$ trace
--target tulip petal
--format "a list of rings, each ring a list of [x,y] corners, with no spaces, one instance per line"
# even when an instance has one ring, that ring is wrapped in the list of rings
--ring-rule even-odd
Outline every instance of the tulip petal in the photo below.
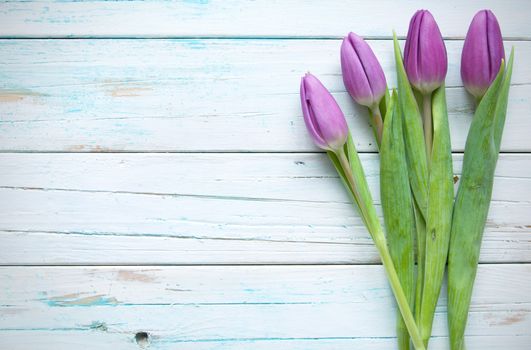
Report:
[[[341,64],[343,71],[343,77],[344,83],[354,100],[361,105],[370,106],[374,103],[374,99],[368,78],[362,63],[350,38],[350,33],[343,41],[341,48]]]
[[[360,37],[353,33],[349,33],[349,39],[353,44],[354,49],[359,57],[372,92],[373,97],[375,101],[379,101],[385,93],[387,85],[383,70],[370,46]]]
[[[444,81],[447,71],[447,53],[441,33],[437,24],[431,13],[426,10],[418,10],[411,19],[406,41],[404,53],[404,63],[408,78],[411,83],[415,88],[423,93],[430,93],[440,86]]]
[[[351,32],[344,38],[341,48],[341,63],[344,83],[352,98],[358,103],[367,107],[371,107],[379,103],[386,92],[387,86],[383,70],[374,53],[368,44],[359,36]]]
[[[498,22],[491,10],[485,10],[486,15],[487,35],[487,40],[489,55],[489,79],[491,83],[494,80],[500,68],[501,61],[505,59],[505,55],[502,36],[500,27]]]
[[[304,78],[301,79],[300,89],[301,105],[306,126],[313,140],[319,147],[323,148],[327,148],[326,142],[322,138],[319,131],[317,123],[316,123],[314,115],[309,106],[309,101],[306,96]]]
[[[301,102],[304,97],[303,110],[304,116],[309,130],[316,144],[323,149],[336,150],[344,145],[347,139],[348,129],[344,115],[334,98],[316,77],[310,74],[306,74],[301,83]]]
[[[421,73],[422,79],[421,85],[425,85],[425,90],[433,90],[440,86],[446,77],[447,69],[447,54],[440,30],[435,20],[429,11],[425,11],[420,23],[419,46],[417,55],[418,69]]]
[[[419,34],[420,22],[423,15],[423,11],[419,9],[412,18],[409,26],[408,33],[404,49],[404,65],[409,79],[411,83],[415,85],[419,83],[420,79],[418,70]]]
[[[470,25],[463,47],[461,62],[461,75],[465,87],[469,92],[477,98],[481,98],[485,93],[495,78],[499,70],[501,62],[505,57],[503,42],[499,25],[493,13],[489,10],[482,10],[475,15]]]

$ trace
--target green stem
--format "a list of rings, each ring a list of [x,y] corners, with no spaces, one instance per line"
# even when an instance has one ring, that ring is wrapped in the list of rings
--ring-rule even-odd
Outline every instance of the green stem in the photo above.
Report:
[[[364,220],[378,250],[389,281],[400,311],[412,340],[414,346],[416,350],[426,350],[423,341],[410,308],[408,300],[403,290],[389,252],[387,245],[386,239],[381,227],[377,221],[373,222],[367,214],[366,203],[361,202],[361,197],[357,189],[356,182],[353,175],[351,167],[344,150],[342,148],[336,153],[351,191],[357,203],[362,216],[364,216]]]
[[[339,160],[341,166],[345,174],[346,179],[350,190],[361,213],[362,219],[369,230],[372,234],[372,225],[368,214],[356,185],[356,182],[354,178],[350,164],[343,148],[341,148],[336,154]]]
[[[376,104],[369,108],[371,119],[371,125],[373,129],[378,146],[379,148],[381,145],[381,143],[383,131],[383,121],[380,110],[378,105]]]
[[[433,138],[432,114],[431,98],[432,93],[428,93],[423,95],[423,120],[424,134],[428,164],[430,163]]]
[[[383,242],[377,242],[377,239],[374,240],[381,257],[383,265],[387,273],[389,281],[402,316],[411,337],[411,339],[416,350],[424,350],[425,346],[418,328],[410,308],[408,300],[404,293],[394,266],[384,238]],[[383,237],[383,232],[380,231],[378,235]]]

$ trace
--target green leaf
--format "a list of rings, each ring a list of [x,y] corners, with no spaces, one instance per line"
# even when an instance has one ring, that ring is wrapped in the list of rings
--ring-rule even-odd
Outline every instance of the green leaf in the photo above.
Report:
[[[336,158],[331,157],[332,161],[336,167],[340,166],[342,169],[338,171],[341,177],[347,180],[347,188],[354,198],[366,226],[372,238],[379,253],[394,295],[408,331],[411,336],[412,342],[417,350],[424,350],[422,339],[414,319],[409,302],[402,288],[391,257],[383,230],[378,218],[367,183],[360,160],[356,151],[351,135],[349,134],[346,145],[346,149],[340,149],[336,154]]]
[[[447,258],[449,245],[454,191],[451,144],[444,84],[432,93],[432,101],[433,138],[429,177],[428,215],[426,219],[426,226],[424,272],[421,307],[420,312],[420,330],[426,346],[430,337],[434,315],[442,284]]]
[[[514,56],[514,48],[512,48],[510,57],[508,63],[507,69],[502,86],[500,90],[496,107],[495,116],[494,139],[496,146],[497,154],[500,150],[501,140],[505,122],[508,101],[508,97],[513,68]]]
[[[416,251],[417,269],[415,299],[415,305],[414,309],[415,313],[415,319],[417,320],[417,324],[420,320],[420,315],[422,299],[422,295],[424,282],[424,265],[425,259],[426,237],[426,223],[420,211],[416,202],[414,201],[415,226],[416,230],[416,235],[417,253]]]
[[[383,121],[385,121],[385,117],[387,113],[389,102],[390,104],[390,96],[388,88],[386,87],[385,95],[384,96],[380,102],[379,107],[379,108]]]
[[[347,140],[346,148],[347,152],[346,152],[354,180],[357,185],[357,190],[360,200],[357,206],[362,207],[366,214],[366,224],[371,234],[379,230],[381,231],[381,226],[374,206],[373,201],[364,172],[363,168],[354,144],[351,134],[349,133]],[[375,239],[374,235],[372,239]]]
[[[462,175],[454,207],[448,263],[448,319],[450,331],[451,350],[465,350],[464,335],[473,287],[477,269],[482,238],[491,199],[494,175],[506,113],[509,87],[512,71],[514,53],[512,51],[506,75],[503,63],[497,76],[478,106],[468,134],[464,155]]]
[[[344,186],[348,191],[349,195],[353,201],[355,205],[354,205],[366,227],[367,225],[366,219],[361,211],[359,199],[355,195],[354,189],[352,188],[347,180],[346,175],[344,171],[336,154],[331,151],[327,151],[327,154],[338,174]],[[347,147],[345,144],[345,150]],[[351,138],[350,135],[349,133],[349,138]]]
[[[393,91],[386,113],[380,155],[380,181],[381,199],[390,254],[404,292],[411,308],[413,308],[415,292],[415,274],[414,245],[415,227],[413,207],[413,200],[410,186],[402,127],[402,116],[398,109],[397,94]],[[399,350],[406,350],[410,349],[410,338],[403,319],[399,313],[397,323],[397,331]]]
[[[403,64],[402,57],[396,34],[394,34],[394,49],[397,73],[398,91],[398,99],[403,117],[404,134],[406,154],[408,164],[410,183],[413,192],[414,198],[424,218],[427,216],[428,196],[428,168],[427,157],[425,149],[424,138],[421,116],[418,105],[407,77]]]

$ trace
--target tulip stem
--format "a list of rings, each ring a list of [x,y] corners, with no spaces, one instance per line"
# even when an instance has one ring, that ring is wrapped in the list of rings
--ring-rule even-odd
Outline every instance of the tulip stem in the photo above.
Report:
[[[432,93],[423,94],[423,122],[425,142],[428,164],[430,163],[431,155],[433,134],[432,117],[432,110],[431,101]]]
[[[411,337],[411,339],[416,350],[424,350],[425,346],[418,328],[410,308],[408,300],[403,290],[397,273],[392,261],[390,253],[386,244],[384,234],[380,231],[378,235],[383,237],[384,241],[380,244],[375,241],[378,250],[384,267],[387,273],[389,281],[400,311],[407,329]]]
[[[386,238],[377,217],[375,218],[369,216],[366,207],[367,203],[363,202],[357,187],[350,163],[342,147],[336,153],[347,182],[347,184],[356,202],[361,213],[362,218],[368,229],[379,253],[381,259],[401,314],[414,346],[416,350],[426,350],[425,346],[414,318],[407,298],[402,287],[388,248]]]
[[[383,131],[383,121],[380,110],[378,104],[376,104],[369,108],[369,110],[371,118],[371,125],[373,129],[376,139],[379,148],[381,146],[381,142]]]
[[[369,216],[367,212],[363,202],[360,194],[357,188],[353,173],[348,159],[343,148],[340,148],[336,154],[339,160],[341,166],[345,175],[350,190],[356,202],[358,208],[361,213],[362,218],[369,231],[372,232],[372,226],[368,220]]]

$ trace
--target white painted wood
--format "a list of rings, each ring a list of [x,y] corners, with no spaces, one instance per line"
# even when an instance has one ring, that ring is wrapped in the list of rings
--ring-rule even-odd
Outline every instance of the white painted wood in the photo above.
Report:
[[[380,1],[266,1],[158,1],[121,1],[29,1],[25,2],[13,1],[0,3],[0,35],[6,37],[84,37],[88,36],[105,37],[125,37],[212,36],[216,37],[235,36],[247,37],[251,36],[328,37],[340,37],[351,31],[357,31],[362,35],[376,37],[390,37],[393,28],[402,36],[406,33],[410,18],[417,9],[426,8],[433,12],[444,36],[463,38],[473,16],[479,9],[490,8],[495,12],[501,23],[504,35],[510,37],[531,38],[531,26],[529,20],[530,4],[525,0],[482,0],[465,1],[453,0],[428,2],[419,0],[399,2],[390,0]]]
[[[0,328],[3,346],[10,349],[32,348],[39,339],[44,350],[55,344],[54,349],[93,348],[101,344],[105,350],[114,344],[117,349],[133,349],[135,332],[144,331],[151,335],[151,349],[255,349],[329,349],[346,349],[351,346],[373,349],[395,349],[395,306],[381,266],[361,266],[147,267],[56,267],[0,267],[0,282],[5,288],[1,291]],[[467,333],[470,350],[507,348],[514,350],[527,350],[531,334],[531,286],[528,282],[531,277],[531,264],[509,265],[480,265],[472,303]],[[436,315],[433,332],[435,349],[447,349],[444,291]]]
[[[417,0],[400,3],[400,12],[394,1],[252,1],[0,1],[0,39],[0,66],[0,151],[69,153],[0,153],[0,265],[0,284],[0,348],[12,350],[138,349],[221,350],[298,350],[395,349],[395,306],[380,265],[336,265],[379,263],[371,241],[324,155],[316,152],[303,127],[298,98],[299,78],[310,69],[331,89],[346,113],[360,152],[375,152],[365,110],[351,103],[341,81],[338,54],[341,37],[351,30],[375,40],[370,41],[385,70],[391,88],[395,83],[390,34],[393,28],[403,37],[413,10],[426,6],[433,12],[446,38],[462,39],[472,15],[481,8],[493,8],[501,23],[507,47],[516,46],[516,59],[503,152],[531,152],[531,104],[531,25],[527,0],[422,2]],[[467,334],[469,350],[528,349],[531,342],[531,221],[531,154],[505,154],[500,157]],[[462,40],[448,40],[448,99],[454,151],[462,151],[473,107],[458,78]],[[447,349],[444,290],[429,349]],[[378,202],[378,155],[362,154],[370,186]],[[88,154],[71,152],[124,152],[280,152],[284,153],[212,153]],[[149,347],[136,343],[134,333],[149,332]],[[12,38],[52,38],[86,38],[82,40],[21,40]],[[14,265],[136,265],[130,266],[12,266]],[[453,156],[457,174],[461,168],[462,155]],[[287,264],[291,266],[233,266],[229,265]],[[143,265],[221,265],[217,266],[138,266]],[[127,37],[147,40],[104,40]]]
[[[371,240],[325,155],[321,154],[0,154],[0,160],[3,170],[0,174],[0,263],[5,264],[268,264],[376,263],[380,260]],[[528,216],[531,211],[531,154],[502,154],[498,163],[492,202],[481,255],[481,262],[531,262],[531,223]],[[375,201],[379,202],[378,155],[362,154],[362,160]],[[455,172],[460,172],[462,155],[454,155]]]
[[[396,340],[392,338],[359,338],[323,339],[319,338],[303,339],[236,339],[223,341],[181,342],[171,337],[157,337],[149,342],[150,346],[144,349],[171,350],[217,350],[221,349],[234,350],[269,350],[273,349],[284,350],[350,350],[355,349],[378,350],[392,350],[396,348],[395,344]],[[0,331],[0,335],[4,343],[9,345],[11,350],[25,350],[29,349],[50,350],[68,350],[81,348],[85,350],[137,350],[141,349],[134,340],[134,332],[115,333],[103,332],[96,330],[75,330],[63,331],[59,330],[47,331]],[[468,336],[467,345],[470,350],[498,350],[510,345],[512,349],[526,349],[531,340],[531,336],[523,335],[516,336]],[[444,337],[438,337],[430,340],[430,349],[437,350],[448,350],[448,339]]]
[[[301,75],[308,70],[318,75],[336,96],[345,112],[360,151],[376,151],[366,109],[356,106],[345,91],[340,73],[339,56],[340,40],[194,40],[0,40],[0,150],[19,151],[57,151],[61,152],[120,151],[317,151],[308,136],[303,122],[298,94]],[[505,134],[502,151],[530,151],[531,109],[531,65],[531,42],[527,41],[506,42],[507,47],[516,46],[516,59]],[[473,102],[461,86],[459,66],[462,41],[447,41],[449,59],[448,88],[447,94],[453,149],[458,151],[463,149],[473,110]],[[391,40],[370,41],[381,60],[391,87],[396,85]]]

